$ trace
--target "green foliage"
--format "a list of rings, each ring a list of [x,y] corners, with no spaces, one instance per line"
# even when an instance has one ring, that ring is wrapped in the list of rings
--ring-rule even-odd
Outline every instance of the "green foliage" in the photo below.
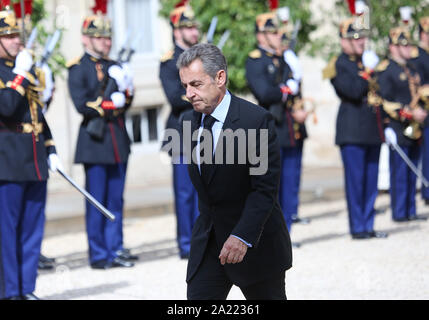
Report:
[[[229,89],[236,93],[243,93],[248,91],[245,75],[245,62],[249,52],[256,48],[255,27],[255,19],[258,14],[269,11],[267,1],[231,0],[192,0],[190,3],[201,26],[201,31],[205,34],[209,27],[211,20],[214,16],[218,16],[218,22],[214,39],[216,45],[226,30],[232,31],[230,37],[223,48],[223,51],[228,61],[229,75]],[[308,45],[310,33],[316,29],[316,25],[311,21],[312,16],[309,7],[311,0],[279,0],[280,7],[287,6],[290,8],[291,20],[295,22],[300,18],[302,26],[298,36],[296,51],[312,49]],[[161,6],[160,15],[168,18],[170,12],[174,7],[178,0],[161,0]]]
[[[48,39],[55,31],[55,29],[51,31],[47,29],[45,22],[49,17],[49,16],[45,9],[45,0],[33,0],[33,9],[31,17],[31,20],[33,27],[37,27],[38,31],[36,50],[37,58],[41,58],[45,44],[46,44]],[[60,39],[48,63],[51,68],[54,75],[62,76],[62,72],[66,69],[66,59],[62,54],[59,49],[61,43],[61,39]],[[14,0],[13,3],[17,3],[21,0]]]
[[[389,30],[400,25],[401,23],[399,8],[406,5],[412,7],[413,12],[412,17],[413,21],[410,24],[412,34],[416,43],[418,42],[418,21],[420,17],[429,15],[429,0],[367,0],[370,10],[370,41],[372,46],[380,56],[386,56],[388,53],[388,40]],[[312,43],[310,51],[319,52],[320,55],[327,59],[334,54],[337,54],[340,50],[337,32],[331,36],[326,36],[323,43],[320,38]],[[335,7],[333,11],[323,12],[324,20],[329,22],[337,30],[342,19],[350,16],[346,1],[342,0],[335,0]]]

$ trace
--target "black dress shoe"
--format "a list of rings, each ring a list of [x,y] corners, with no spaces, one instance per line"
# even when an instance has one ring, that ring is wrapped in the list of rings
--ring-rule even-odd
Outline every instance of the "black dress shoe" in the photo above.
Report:
[[[301,243],[297,242],[292,242],[292,247],[295,248],[300,248],[301,247]]]
[[[402,217],[404,218],[394,218],[392,219],[396,222],[400,222],[400,223],[404,222],[408,222],[410,220],[406,217]]]
[[[53,264],[44,262],[39,259],[38,264],[38,269],[41,270],[52,270],[54,268]]]
[[[307,218],[300,218],[297,216],[292,216],[292,223],[309,224],[311,220]]]
[[[123,249],[125,250],[118,251],[117,254],[118,257],[124,260],[132,261],[133,260],[139,260],[139,257],[136,255],[131,254],[129,250],[127,249]]]
[[[360,233],[356,233],[352,234],[352,239],[358,239],[356,240],[364,239],[368,239],[372,237],[370,233],[368,232],[358,232]]]
[[[109,263],[105,260],[101,260],[93,263],[91,263],[91,268],[94,269],[99,269],[103,270],[107,269],[111,267],[111,264]]]
[[[10,301],[21,300],[23,299],[19,296],[12,296],[14,297],[3,298],[5,299],[0,299],[0,300],[4,300],[4,301],[8,300]]]
[[[425,205],[429,205],[429,199],[424,199]]]
[[[180,259],[183,260],[188,260],[190,256],[190,254],[188,253],[181,253],[180,255]]]
[[[56,262],[55,258],[49,258],[41,254],[40,253],[39,260],[40,261],[41,261],[45,263],[55,264],[54,263]]]
[[[372,238],[386,238],[388,237],[388,233],[379,231],[373,231],[369,232],[369,233]]]
[[[129,268],[134,266],[134,263],[131,262],[117,257],[111,263],[111,267],[120,267]]]
[[[32,293],[28,294],[26,294],[22,296],[21,297],[22,300],[32,300],[30,301],[37,300],[42,300],[36,296]]]
[[[418,215],[416,215],[408,217],[408,220],[411,221],[419,220],[420,221],[426,221],[427,219],[426,217]]]

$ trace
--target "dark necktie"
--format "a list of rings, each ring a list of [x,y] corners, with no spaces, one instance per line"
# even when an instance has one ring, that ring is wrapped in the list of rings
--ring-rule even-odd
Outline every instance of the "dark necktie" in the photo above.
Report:
[[[200,139],[200,165],[201,175],[203,180],[207,185],[208,183],[209,176],[210,170],[210,165],[205,163],[204,164],[202,160],[204,155],[204,152],[209,152],[205,148],[203,153],[201,148],[203,140],[204,140],[203,135],[204,134],[201,134]],[[203,123],[203,128],[207,130],[211,137],[212,149],[211,147],[212,152],[211,157],[212,159],[213,153],[213,147],[214,143],[213,138],[212,131],[211,131],[213,126],[216,121],[216,119],[210,115],[206,115],[204,118]]]

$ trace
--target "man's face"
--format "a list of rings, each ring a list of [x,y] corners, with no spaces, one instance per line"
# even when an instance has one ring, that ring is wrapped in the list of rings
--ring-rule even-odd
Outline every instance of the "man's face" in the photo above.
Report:
[[[196,59],[187,67],[181,68],[179,72],[182,84],[186,90],[186,96],[192,104],[195,111],[207,114],[211,114],[215,108],[221,101],[223,91],[226,81],[226,76],[225,71],[220,70],[214,79],[209,76],[204,70],[202,62],[200,59]]]
[[[355,39],[351,40],[351,42],[354,54],[360,56],[362,55],[365,49],[366,39],[367,38],[358,38],[360,39]]]
[[[84,35],[83,40],[85,47],[94,53],[103,57],[107,57],[110,53],[112,46],[112,41],[110,37],[93,37],[85,36]]]
[[[359,56],[363,54],[365,48],[366,38],[352,39],[346,38],[342,38],[341,41],[341,45],[343,52],[349,55],[357,55]]]
[[[278,50],[281,49],[282,45],[281,41],[281,37],[280,33],[276,32],[267,32],[265,33],[268,44],[272,47],[272,49]]]
[[[399,45],[398,47],[398,51],[400,55],[403,59],[407,60],[411,58],[411,51],[412,47],[409,45]]]
[[[20,51],[21,47],[21,40],[19,34],[14,34],[10,35],[7,35],[0,37],[0,40],[7,51],[7,53],[0,45],[0,57],[3,58],[10,58],[8,54],[9,53],[11,57],[16,57]]]
[[[425,48],[429,48],[429,33],[425,32],[421,32],[420,35],[420,40],[423,45]]]
[[[179,29],[178,30],[179,36],[184,44],[185,44],[185,46],[189,48],[198,43],[200,35],[199,31],[197,27],[193,26],[194,27],[183,27]]]

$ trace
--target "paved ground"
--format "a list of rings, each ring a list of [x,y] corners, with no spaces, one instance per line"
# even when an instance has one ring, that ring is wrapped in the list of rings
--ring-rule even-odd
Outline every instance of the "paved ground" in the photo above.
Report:
[[[391,219],[388,194],[378,196],[376,207],[381,211],[376,218],[375,229],[389,232],[388,239],[352,240],[348,233],[348,222],[342,190],[341,175],[339,171],[322,170],[317,173],[305,171],[300,216],[312,219],[309,225],[293,225],[292,240],[303,245],[295,250],[293,268],[287,272],[287,294],[289,299],[429,299],[429,221],[419,222],[394,223]],[[87,247],[83,216],[77,214],[67,219],[48,219],[42,252],[46,255],[57,258],[57,270],[41,272],[37,284],[36,294],[44,299],[90,300],[97,299],[117,300],[128,299],[181,300],[186,298],[185,276],[187,261],[179,260],[175,237],[175,217],[171,209],[171,192],[165,187],[157,190],[147,191],[145,197],[154,200],[158,194],[158,205],[153,204],[139,211],[137,207],[128,210],[124,223],[125,245],[140,257],[134,268],[128,269],[119,268],[102,271],[89,269],[87,258]],[[429,217],[429,209],[418,199],[418,212]],[[244,299],[238,288],[233,288],[228,299]],[[138,195],[138,190],[134,190],[131,194]]]

